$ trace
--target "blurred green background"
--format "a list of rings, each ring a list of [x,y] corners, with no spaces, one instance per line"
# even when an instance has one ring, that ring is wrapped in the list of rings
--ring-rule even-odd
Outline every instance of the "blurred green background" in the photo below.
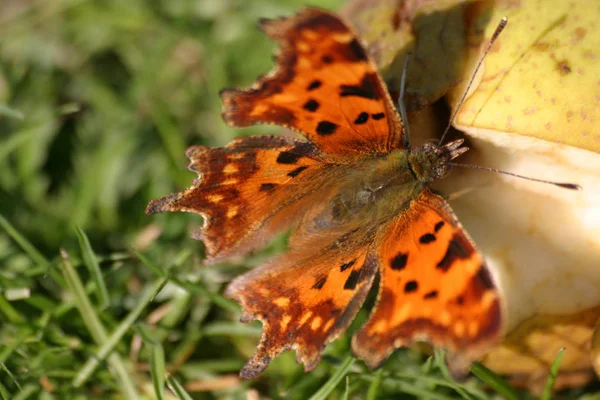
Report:
[[[459,387],[436,358],[427,359],[413,351],[399,351],[375,374],[350,359],[348,336],[330,345],[319,368],[305,375],[290,352],[277,359],[258,381],[240,382],[236,374],[254,350],[261,326],[238,324],[239,307],[219,295],[224,283],[243,270],[256,265],[283,246],[281,240],[249,258],[209,268],[202,267],[203,244],[189,238],[189,231],[201,224],[201,217],[184,214],[146,216],[143,211],[149,200],[189,186],[195,175],[186,170],[185,148],[191,144],[223,145],[237,135],[277,132],[272,126],[233,130],[225,126],[220,117],[219,89],[230,86],[246,86],[272,66],[273,45],[256,29],[257,18],[286,15],[308,3],[298,0],[208,1],[174,0],[90,1],[82,0],[2,0],[0,8],[0,399],[122,398],[159,398],[166,370],[172,378],[165,398],[223,399],[290,398],[355,398],[490,398],[498,390],[510,399],[526,396],[493,377],[486,383],[472,377]],[[330,0],[312,3],[335,10],[342,0]],[[488,392],[489,382],[500,386]]]

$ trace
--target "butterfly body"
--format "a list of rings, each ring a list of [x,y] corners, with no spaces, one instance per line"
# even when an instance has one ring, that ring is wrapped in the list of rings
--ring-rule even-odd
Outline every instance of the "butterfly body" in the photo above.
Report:
[[[340,335],[353,320],[379,274],[378,300],[368,321],[353,338],[352,351],[372,368],[381,364],[395,348],[425,340],[470,362],[498,340],[503,320],[501,304],[495,282],[482,257],[444,199],[432,193],[426,186],[450,173],[450,161],[466,151],[461,139],[439,146],[430,142],[412,150],[407,147],[402,121],[374,65],[350,28],[334,14],[318,9],[306,9],[292,17],[260,22],[262,29],[283,46],[275,69],[246,90],[228,89],[221,93],[224,120],[234,127],[273,122],[304,134],[306,141],[270,136],[238,138],[223,148],[190,147],[190,167],[200,175],[189,189],[151,202],[146,212],[189,211],[205,216],[205,226],[195,237],[204,240],[209,264],[256,249],[279,232],[291,230],[287,251],[232,281],[224,294],[242,304],[242,321],[262,320],[263,331],[256,353],[240,373],[245,379],[257,376],[282,350],[294,349],[307,371],[316,366],[326,345]]]
[[[416,199],[430,182],[443,178],[450,173],[450,166],[446,163],[468,149],[460,146],[463,140],[458,140],[440,148],[430,143],[418,148],[410,150],[395,150],[387,155],[372,159],[367,159],[363,163],[353,167],[346,176],[341,176],[336,183],[336,194],[332,199],[326,213],[317,217],[325,221],[314,221],[314,224],[323,228],[329,219],[331,224],[356,223],[361,226],[385,223],[408,208],[412,200]]]

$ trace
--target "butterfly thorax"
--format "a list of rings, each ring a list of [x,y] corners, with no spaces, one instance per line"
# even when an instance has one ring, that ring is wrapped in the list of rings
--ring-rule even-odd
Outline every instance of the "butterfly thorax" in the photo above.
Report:
[[[332,223],[342,225],[358,221],[362,224],[377,224],[377,222],[386,220],[408,206],[411,200],[416,197],[425,184],[416,178],[409,166],[410,153],[406,150],[395,150],[385,156],[366,160],[355,166],[352,171],[340,179],[335,195],[330,202],[326,218]]]

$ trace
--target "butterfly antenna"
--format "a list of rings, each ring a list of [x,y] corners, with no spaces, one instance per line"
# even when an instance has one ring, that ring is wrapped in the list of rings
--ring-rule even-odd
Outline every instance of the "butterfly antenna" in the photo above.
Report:
[[[476,165],[455,163],[449,161],[448,165],[455,167],[460,167],[486,171],[490,172],[494,172],[528,180],[538,182],[549,184],[563,188],[573,190],[582,190],[582,186],[572,183],[564,183],[546,180],[533,178],[509,172],[493,168],[485,167]]]
[[[488,53],[500,34],[506,26],[508,21],[507,17],[503,17],[502,19],[496,28],[482,56],[478,62],[466,88],[463,93],[457,105],[457,106],[452,114],[448,124],[438,143],[438,147],[442,144],[445,137],[454,122],[455,119],[458,112],[462,106],[471,88],[476,76],[482,65]]]
[[[404,99],[406,84],[406,79],[408,68],[408,66],[411,54],[409,53],[405,56],[405,61],[401,77],[400,88],[400,92],[398,98],[398,107],[404,127],[404,144],[405,148],[410,148],[410,138],[409,127],[407,118],[406,109],[404,103]]]

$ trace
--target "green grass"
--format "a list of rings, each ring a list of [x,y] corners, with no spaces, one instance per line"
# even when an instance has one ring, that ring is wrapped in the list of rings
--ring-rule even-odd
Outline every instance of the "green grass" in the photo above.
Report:
[[[251,382],[237,381],[236,374],[254,350],[261,326],[238,324],[239,306],[221,295],[225,282],[246,268],[252,267],[283,247],[279,243],[243,260],[206,268],[202,265],[203,245],[189,238],[189,228],[201,225],[201,218],[186,214],[147,216],[143,212],[148,201],[189,185],[194,176],[186,170],[185,148],[190,144],[223,145],[237,135],[275,132],[273,128],[228,129],[221,120],[218,91],[223,87],[249,84],[257,75],[270,69],[272,46],[255,28],[257,18],[289,14],[305,3],[299,0],[205,1],[86,1],[82,0],[16,1],[0,2],[0,399],[155,399],[246,399],[250,392],[273,398],[307,399],[404,398],[450,399],[525,398],[526,394],[511,387],[484,367],[476,367],[464,383],[455,382],[441,363],[410,350],[398,351],[375,373],[350,357],[349,335],[330,345],[318,369],[306,375],[289,352],[276,359],[261,378]],[[340,0],[329,0],[319,4],[336,9]]]

